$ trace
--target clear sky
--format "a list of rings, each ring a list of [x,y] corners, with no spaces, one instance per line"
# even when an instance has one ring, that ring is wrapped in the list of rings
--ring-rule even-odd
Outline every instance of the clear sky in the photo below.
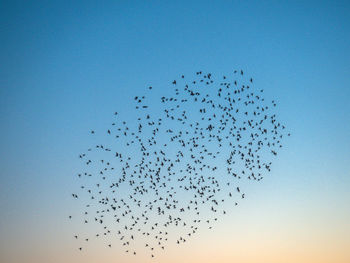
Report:
[[[240,67],[254,77],[256,86],[265,89],[267,95],[278,100],[278,115],[292,133],[273,165],[272,172],[259,184],[252,186],[244,202],[218,223],[214,231],[204,231],[186,245],[171,247],[153,262],[219,263],[240,262],[244,263],[283,262],[316,263],[350,263],[350,170],[349,166],[350,156],[350,5],[348,1],[203,1],[73,1],[0,1],[0,211],[0,262],[16,263],[23,262],[121,262],[130,263],[151,261],[148,257],[131,257],[116,250],[108,250],[99,243],[82,253],[78,252],[71,233],[77,228],[66,219],[74,207],[70,194],[76,188],[77,156],[90,142],[89,133],[90,127],[105,127],[110,121],[111,114],[116,110],[127,116],[129,100],[150,85],[159,87],[182,74],[189,75],[199,70],[223,74]]]

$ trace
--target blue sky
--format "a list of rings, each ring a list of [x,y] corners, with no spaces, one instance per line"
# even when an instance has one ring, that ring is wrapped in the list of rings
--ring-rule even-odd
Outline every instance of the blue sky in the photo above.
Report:
[[[250,194],[258,199],[264,196],[274,212],[284,202],[297,211],[293,214],[298,216],[300,205],[309,211],[321,204],[328,206],[319,213],[328,214],[328,207],[334,207],[334,218],[350,219],[349,203],[350,109],[350,21],[348,17],[350,5],[347,1],[125,1],[74,1],[0,1],[1,38],[0,45],[0,157],[0,209],[2,219],[0,223],[0,244],[5,248],[6,239],[20,239],[25,232],[30,236],[40,228],[39,218],[44,225],[63,240],[66,236],[53,230],[56,226],[66,227],[61,218],[72,204],[69,195],[74,187],[74,175],[77,169],[77,154],[89,144],[89,130],[93,127],[106,127],[110,122],[112,113],[116,111],[132,121],[132,116],[128,114],[129,100],[150,85],[158,87],[159,97],[165,92],[165,84],[182,74],[190,75],[199,70],[222,74],[241,68],[254,77],[256,86],[265,89],[266,95],[278,101],[278,115],[293,133],[276,162],[270,177]],[[266,193],[276,193],[280,201]],[[27,244],[22,244],[24,252]]]

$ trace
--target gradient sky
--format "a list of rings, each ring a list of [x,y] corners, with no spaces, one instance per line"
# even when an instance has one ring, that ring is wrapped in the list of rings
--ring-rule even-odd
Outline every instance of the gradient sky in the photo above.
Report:
[[[244,202],[216,225],[213,231],[202,231],[186,245],[171,247],[152,262],[176,263],[228,263],[232,262],[251,263],[345,263],[350,262],[350,78],[350,3],[346,1],[116,1],[17,1],[0,1],[0,124],[0,262],[9,263],[31,262],[66,263],[123,262],[128,263],[151,262],[150,257],[132,257],[117,249],[109,250],[97,242],[83,253],[77,251],[72,234],[78,226],[68,222],[67,215],[76,208],[71,196],[77,185],[75,174],[79,168],[77,156],[90,143],[89,134],[90,127],[105,127],[110,121],[111,113],[116,110],[127,116],[129,99],[151,85],[160,87],[181,74],[190,75],[199,70],[224,74],[240,67],[254,77],[256,87],[264,88],[267,96],[275,98],[278,102],[278,115],[292,133],[273,165],[271,174],[258,184],[252,185]]]

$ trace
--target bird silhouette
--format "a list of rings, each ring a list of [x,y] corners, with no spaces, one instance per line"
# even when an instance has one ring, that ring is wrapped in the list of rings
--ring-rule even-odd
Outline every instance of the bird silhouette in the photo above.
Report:
[[[289,135],[284,124],[279,122],[273,110],[277,105],[274,99],[269,103],[263,97],[263,89],[254,89],[252,77],[246,77],[242,70],[216,77],[215,74],[198,71],[192,76],[183,74],[171,82],[168,94],[160,97],[158,109],[148,98],[157,87],[148,86],[147,97],[139,94],[131,98],[130,105],[136,112],[136,118],[130,122],[126,122],[116,111],[112,123],[103,130],[107,137],[78,155],[85,169],[77,175],[80,183],[79,192],[71,194],[73,198],[81,202],[87,202],[82,213],[82,222],[88,226],[95,225],[101,230],[88,238],[79,238],[75,235],[76,242],[87,241],[92,242],[92,237],[96,238],[107,237],[109,241],[114,237],[117,243],[126,248],[125,252],[134,255],[138,255],[134,249],[141,240],[147,240],[142,247],[150,252],[152,259],[158,249],[165,250],[166,245],[170,240],[179,245],[187,242],[186,238],[193,237],[203,227],[211,229],[220,216],[229,214],[228,209],[222,210],[223,203],[230,201],[234,207],[245,197],[246,184],[240,185],[244,181],[261,181],[266,174],[271,171],[272,161],[282,147],[282,140]],[[112,248],[112,243],[107,243],[108,248]],[[96,134],[94,129],[90,134]]]

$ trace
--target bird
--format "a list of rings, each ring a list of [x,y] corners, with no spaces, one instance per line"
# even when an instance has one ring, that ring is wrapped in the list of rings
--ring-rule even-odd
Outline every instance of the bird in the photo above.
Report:
[[[136,248],[141,236],[146,242],[143,248],[149,250],[153,259],[158,247],[164,251],[171,239],[178,245],[185,243],[198,233],[202,222],[206,222],[208,228],[213,230],[213,224],[228,213],[227,209],[223,210],[223,203],[230,201],[233,207],[238,205],[238,198],[244,203],[245,195],[239,185],[244,181],[261,181],[271,170],[272,162],[282,147],[282,143],[290,134],[284,124],[277,119],[275,112],[277,105],[274,100],[265,100],[263,91],[247,74],[240,70],[218,76],[213,73],[200,70],[192,74],[180,74],[175,80],[167,82],[163,96],[158,97],[160,106],[155,107],[157,98],[152,96],[153,88],[148,85],[148,95],[134,94],[126,104],[126,112],[136,111],[136,117],[129,121],[127,116],[114,112],[110,122],[101,133],[96,129],[90,129],[91,134],[98,133],[109,137],[93,138],[101,141],[88,146],[86,151],[77,155],[84,168],[78,174],[80,188],[71,196],[78,202],[87,202],[81,214],[84,224],[100,231],[94,232],[91,237],[78,238],[75,234],[76,242],[86,241],[93,242],[93,238],[116,236],[126,248],[125,252],[136,256]],[[202,209],[207,209],[209,213],[201,213]],[[111,249],[112,243],[104,243]]]

